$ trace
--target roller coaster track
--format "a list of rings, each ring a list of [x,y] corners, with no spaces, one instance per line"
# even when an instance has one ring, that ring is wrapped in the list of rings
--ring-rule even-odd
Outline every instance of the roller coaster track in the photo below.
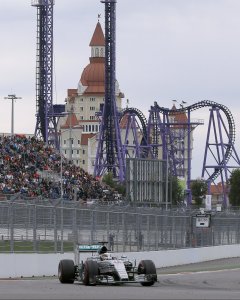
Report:
[[[144,115],[139,109],[135,108],[126,108],[122,110],[121,113],[120,122],[123,118],[123,117],[129,114],[135,114],[138,118],[140,122],[142,127],[142,132],[143,136],[147,141],[147,121]]]
[[[235,142],[236,133],[235,128],[235,124],[231,111],[225,106],[216,102],[208,100],[203,100],[187,107],[185,107],[178,109],[174,110],[174,114],[190,112],[206,107],[210,107],[212,109],[218,109],[224,113],[228,122],[228,126],[229,130],[228,135],[229,140],[224,155],[224,157],[220,163],[219,166],[224,166],[229,160],[232,154],[233,146]],[[221,170],[221,168],[216,168],[215,170],[209,178],[209,180],[213,180],[217,178]],[[155,101],[154,106],[154,107],[160,111],[162,113],[169,111],[173,112],[167,108],[161,107]]]

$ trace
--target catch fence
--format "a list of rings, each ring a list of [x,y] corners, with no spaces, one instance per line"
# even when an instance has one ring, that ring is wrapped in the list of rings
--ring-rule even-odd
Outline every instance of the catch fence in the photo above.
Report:
[[[78,203],[80,202],[55,200],[51,202],[47,200],[36,200],[26,201],[20,200],[12,201],[0,201],[0,252],[60,252],[73,251],[76,244],[96,244],[103,241],[108,242],[108,247],[113,251],[121,252],[130,251],[143,251],[210,246],[217,245],[236,244],[240,243],[240,212],[234,211],[212,212],[210,227],[196,228],[196,210],[184,209],[177,209],[165,210],[159,207],[140,207],[128,205],[93,205],[89,206]]]

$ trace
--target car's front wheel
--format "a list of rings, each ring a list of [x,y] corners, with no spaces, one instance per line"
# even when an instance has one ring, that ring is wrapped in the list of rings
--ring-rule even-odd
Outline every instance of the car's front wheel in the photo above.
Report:
[[[89,260],[84,263],[83,270],[82,279],[84,284],[87,285],[96,285],[96,276],[99,274],[98,265],[96,261],[93,261]]]
[[[157,280],[157,274],[155,265],[152,260],[141,260],[138,266],[138,274],[142,274],[149,275],[149,280],[141,283],[144,286],[152,286]]]
[[[62,260],[59,262],[58,271],[58,277],[60,282],[63,283],[70,283],[70,284],[74,283],[75,277],[75,271],[74,262],[71,260],[69,260],[65,259],[67,260]]]

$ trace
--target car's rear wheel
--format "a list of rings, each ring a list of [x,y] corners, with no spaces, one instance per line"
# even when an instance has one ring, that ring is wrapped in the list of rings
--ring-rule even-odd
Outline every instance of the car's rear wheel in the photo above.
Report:
[[[58,271],[58,277],[60,282],[63,283],[67,283],[71,284],[74,283],[75,277],[75,271],[74,262],[71,260],[62,260],[59,262]]]
[[[98,265],[96,261],[92,261],[91,260],[84,262],[83,271],[83,277],[82,279],[84,284],[87,285],[96,285],[96,276],[99,274]]]
[[[157,279],[157,274],[155,265],[152,260],[141,260],[138,266],[138,274],[152,275],[149,280],[150,281],[142,282],[140,283],[144,286],[152,286],[155,282]]]

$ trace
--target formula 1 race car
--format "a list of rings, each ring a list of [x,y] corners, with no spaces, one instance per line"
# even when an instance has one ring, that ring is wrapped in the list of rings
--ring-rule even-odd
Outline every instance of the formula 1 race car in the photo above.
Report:
[[[75,261],[67,259],[61,260],[58,267],[58,278],[61,283],[68,283],[72,284],[75,280],[81,282],[85,285],[110,284],[139,283],[144,286],[152,286],[157,280],[156,268],[152,260],[143,260],[139,262],[138,266],[136,266],[136,262],[129,261],[126,256],[122,256],[119,258],[112,256],[105,245],[83,245],[77,247],[75,254]],[[80,252],[92,252],[92,255],[84,261],[86,262],[80,261]]]

